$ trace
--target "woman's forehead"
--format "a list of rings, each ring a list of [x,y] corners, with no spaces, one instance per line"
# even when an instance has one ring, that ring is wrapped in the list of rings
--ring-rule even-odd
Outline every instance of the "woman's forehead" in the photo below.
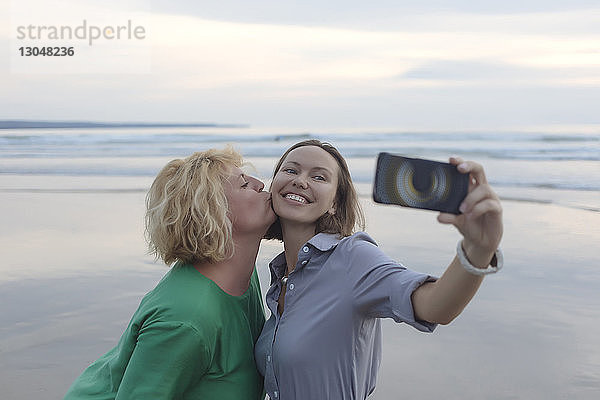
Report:
[[[236,166],[232,166],[229,168],[227,180],[231,182],[238,178],[242,177],[245,175],[244,171],[240,168]]]
[[[332,172],[338,170],[338,164],[334,157],[325,150],[317,146],[303,146],[294,149],[288,153],[283,162],[288,162],[303,165],[309,165],[312,167],[326,168],[331,170]]]

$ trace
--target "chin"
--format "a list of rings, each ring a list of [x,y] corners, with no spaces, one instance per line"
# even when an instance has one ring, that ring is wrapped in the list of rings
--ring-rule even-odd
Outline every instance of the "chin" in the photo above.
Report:
[[[295,221],[300,220],[299,216],[297,212],[290,212],[286,210],[282,210],[278,211],[276,209],[276,215],[279,216],[280,220]]]

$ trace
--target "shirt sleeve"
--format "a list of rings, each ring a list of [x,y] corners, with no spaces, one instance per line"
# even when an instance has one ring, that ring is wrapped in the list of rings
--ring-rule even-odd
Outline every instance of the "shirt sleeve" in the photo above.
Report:
[[[386,255],[374,244],[368,241],[355,239],[350,251],[348,261],[350,265],[349,272],[355,305],[359,312],[371,317],[384,318],[391,318],[398,322],[404,322],[423,332],[432,332],[437,325],[428,322],[415,319],[411,296],[415,289],[424,283],[430,281],[435,281],[434,277],[413,271],[394,261]]]
[[[169,399],[180,398],[189,386],[200,378],[207,371],[210,361],[210,355],[199,332],[191,326],[182,322],[153,322],[140,330],[135,348],[126,369],[115,399]]]

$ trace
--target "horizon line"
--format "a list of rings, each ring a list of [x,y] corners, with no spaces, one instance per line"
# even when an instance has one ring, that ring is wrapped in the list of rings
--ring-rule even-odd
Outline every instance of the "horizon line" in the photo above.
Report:
[[[222,128],[249,128],[250,124],[226,124],[209,122],[187,123],[159,122],[104,122],[81,120],[38,120],[16,119],[0,120],[0,129],[37,129],[41,128],[52,129],[77,128],[148,128],[155,127],[159,128],[186,127],[192,128],[199,127]]]

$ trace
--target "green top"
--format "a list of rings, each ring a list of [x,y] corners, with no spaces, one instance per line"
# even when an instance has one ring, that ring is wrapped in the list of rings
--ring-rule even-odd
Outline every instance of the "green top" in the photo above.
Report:
[[[176,264],[165,276],[155,288],[144,297],[117,346],[89,366],[71,386],[64,399],[217,399],[221,400],[264,399],[263,381],[256,369],[253,353],[253,348],[265,321],[264,312],[257,272],[253,272],[250,287],[242,296],[229,295],[190,265]]]

